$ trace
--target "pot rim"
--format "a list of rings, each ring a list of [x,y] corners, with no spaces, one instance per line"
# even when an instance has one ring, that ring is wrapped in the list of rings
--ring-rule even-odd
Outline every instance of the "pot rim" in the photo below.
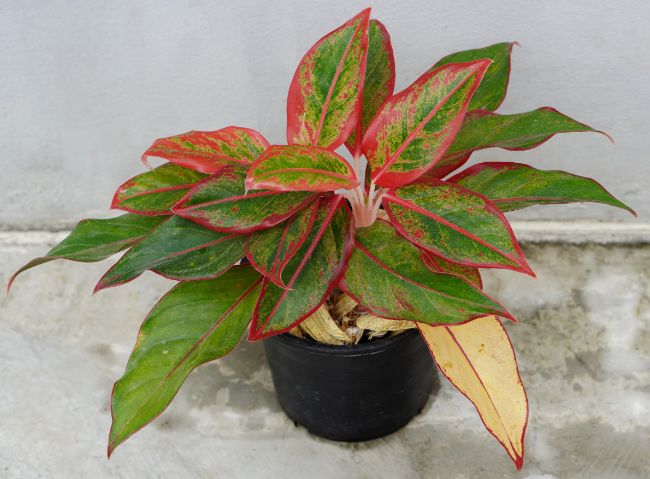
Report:
[[[380,353],[398,346],[404,340],[420,334],[417,329],[408,329],[399,334],[356,345],[331,345],[319,343],[315,341],[297,337],[288,333],[273,336],[265,340],[277,340],[294,349],[303,350],[311,354],[324,355],[342,357],[350,357],[370,355]]]

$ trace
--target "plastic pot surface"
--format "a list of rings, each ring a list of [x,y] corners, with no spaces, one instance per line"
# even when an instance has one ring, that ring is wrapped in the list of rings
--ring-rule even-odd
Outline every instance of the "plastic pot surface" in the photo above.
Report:
[[[353,346],[336,346],[326,345],[284,334],[264,339],[264,347],[280,405],[291,419],[314,434],[331,440],[351,442],[365,441],[385,436],[403,427],[422,410],[439,385],[434,364],[426,345],[417,330],[409,330],[397,335]]]

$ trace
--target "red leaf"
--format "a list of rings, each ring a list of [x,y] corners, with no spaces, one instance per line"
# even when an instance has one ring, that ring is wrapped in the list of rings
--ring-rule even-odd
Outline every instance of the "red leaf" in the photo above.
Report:
[[[142,155],[142,161],[146,164],[147,158],[151,156],[165,159],[175,164],[201,172],[211,174],[216,172],[224,166],[234,164],[249,165],[270,145],[261,134],[254,130],[235,126],[230,126],[214,131],[195,131],[156,140]]]

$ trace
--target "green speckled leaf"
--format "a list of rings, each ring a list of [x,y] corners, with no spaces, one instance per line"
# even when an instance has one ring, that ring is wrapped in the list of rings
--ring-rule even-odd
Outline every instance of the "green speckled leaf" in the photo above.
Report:
[[[274,226],[282,222],[303,208],[315,197],[315,193],[303,192],[285,192],[259,191],[245,192],[246,169],[229,165],[195,186],[185,197],[174,206],[173,211],[177,215],[195,222],[213,230],[234,233],[247,233]]]
[[[301,248],[311,233],[319,208],[320,201],[318,197],[309,205],[285,222],[272,228],[253,233],[246,245],[246,256],[255,269],[278,286],[286,287],[283,277],[283,271],[287,264]]]
[[[418,183],[389,191],[384,197],[384,205],[391,220],[400,233],[419,247],[453,262],[475,267],[487,267],[517,270],[533,275],[507,221],[501,212],[488,200],[484,197],[457,185],[432,179],[428,184]]]
[[[286,265],[283,277],[286,281],[286,288],[278,287],[265,277],[259,299],[256,305],[249,338],[255,340],[285,332],[292,328],[311,314],[326,301],[329,294],[338,283],[343,273],[352,247],[353,225],[350,212],[344,199],[338,195],[321,203],[310,234],[299,250]]]
[[[499,107],[505,97],[509,80],[511,51],[515,43],[504,42],[481,48],[457,52],[446,56],[435,64],[432,70],[443,65],[453,63],[473,61],[481,59],[491,59],[493,62],[487,70],[480,85],[472,98],[469,105],[468,110],[472,110],[481,109],[493,111]]]
[[[266,150],[249,169],[245,187],[249,190],[266,188],[275,191],[305,191],[326,192],[341,189],[350,189],[358,185],[354,170],[344,158],[332,151],[321,147],[298,145],[275,145]]]
[[[181,166],[205,173],[211,174],[220,170],[223,166],[237,164],[246,166],[251,164],[269,145],[266,139],[260,134],[254,130],[235,126],[231,126],[215,131],[194,131],[156,140],[145,152],[142,156],[143,162],[150,156],[162,158]]]
[[[361,106],[361,89],[365,72],[370,9],[366,9],[335,30],[327,34],[312,47],[301,60],[292,80],[287,99],[287,143],[319,146],[335,149],[343,143],[352,131],[359,115]]]
[[[433,169],[427,172],[427,176],[441,178],[463,165],[474,151],[494,147],[517,151],[532,149],[542,144],[558,133],[583,132],[590,132],[603,133],[584,124],[578,122],[550,107],[543,107],[529,112],[509,115],[501,115],[485,111],[474,111],[467,114],[458,134],[442,159]]]
[[[446,65],[423,75],[405,90],[391,97],[385,102],[377,115],[369,126],[363,139],[363,151],[368,161],[371,171],[371,178],[379,186],[393,188],[412,182],[433,166],[443,155],[453,140],[461,124],[469,102],[490,63],[489,59],[474,62]]]
[[[139,277],[145,270],[151,270],[168,278],[184,281],[210,279],[221,275],[244,256],[244,247],[247,237],[243,235],[237,235],[213,231],[185,219],[173,216],[159,226],[126,253],[98,282],[95,291],[125,283]]]
[[[237,345],[249,324],[254,304],[258,294],[261,278],[250,266],[234,268],[218,278],[207,281],[180,283],[169,291],[156,305],[144,321],[123,375],[114,385],[111,408],[113,420],[109,438],[109,456],[118,445],[154,419],[168,406],[191,371],[199,365],[226,355]]]
[[[8,284],[8,290],[19,274],[33,267],[58,259],[64,259],[82,262],[95,262],[103,260],[131,246],[141,240],[154,228],[167,218],[164,217],[127,214],[115,218],[107,219],[90,219],[81,221],[66,238],[48,252],[45,256],[33,259],[14,273]]]
[[[501,162],[488,162],[474,165],[448,180],[484,195],[488,198],[502,211],[511,211],[535,205],[568,203],[573,202],[596,202],[625,209],[635,214],[633,210],[615,198],[597,182],[591,179],[561,171],[549,171],[539,170],[525,164]]]
[[[346,145],[353,155],[360,153],[362,139],[368,126],[379,110],[384,101],[393,94],[395,79],[395,63],[391,41],[387,30],[383,24],[377,20],[370,20],[368,34],[369,38],[366,69],[363,90],[361,116],[350,136],[346,141]]]
[[[111,208],[147,215],[172,215],[171,207],[177,202],[198,182],[207,176],[204,174],[172,164],[166,164],[136,176],[123,184],[117,190],[112,201]]]
[[[460,323],[488,314],[496,314],[507,318],[514,319],[501,305],[478,289],[457,276],[449,274],[433,272],[423,264],[418,248],[399,235],[393,226],[379,219],[370,227],[357,229],[355,244],[341,287],[349,295],[375,315],[390,319],[409,320],[430,324],[449,324]]]

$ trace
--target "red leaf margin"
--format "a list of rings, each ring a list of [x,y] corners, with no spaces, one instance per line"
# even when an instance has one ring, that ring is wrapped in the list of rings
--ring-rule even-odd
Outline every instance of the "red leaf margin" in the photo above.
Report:
[[[353,217],[350,208],[344,198],[337,194],[328,201],[336,205],[330,205],[330,211],[318,232],[311,246],[304,257],[290,281],[285,292],[279,301],[282,301],[287,292],[291,287],[303,268],[305,264],[310,258],[311,254],[318,244],[336,211],[340,207],[345,208],[350,222],[344,240],[343,258],[333,276],[321,301],[310,310],[294,321],[291,325],[280,330],[274,331],[269,334],[264,334],[263,329],[270,320],[270,316],[261,326],[257,327],[258,320],[259,306],[264,295],[265,289],[270,280],[265,277],[262,284],[259,298],[253,312],[253,317],[249,334],[248,341],[256,341],[284,333],[289,331],[315,312],[327,299],[333,290],[338,286],[343,277],[353,250],[355,226]]]
[[[161,158],[178,165],[192,170],[208,174],[212,174],[217,172],[226,164],[221,164],[213,165],[214,161],[220,161],[228,163],[235,163],[246,166],[251,164],[252,162],[223,154],[208,153],[189,150],[194,154],[179,158],[173,155],[160,152],[155,149],[156,145],[169,141],[173,137],[196,134],[208,136],[210,133],[214,136],[221,136],[234,135],[236,130],[246,134],[266,148],[268,148],[270,144],[262,134],[253,129],[231,125],[214,131],[209,131],[193,130],[170,137],[160,138],[156,139],[152,144],[141,156],[141,162],[146,166],[150,167],[148,160],[149,157]],[[225,141],[222,137],[217,139]],[[204,158],[196,158],[201,155]],[[174,147],[181,149],[178,145]]]
[[[283,283],[281,275],[285,267],[303,245],[312,229],[317,216],[321,198],[316,198],[313,202],[318,203],[314,209],[311,216],[309,226],[291,251],[282,258],[278,257],[280,250],[286,238],[287,232],[293,221],[295,221],[295,216],[291,217],[286,223],[276,253],[276,259],[272,265],[271,270],[267,272],[266,268],[256,262],[248,247],[248,240],[244,246],[245,256],[254,269],[267,278],[277,286],[283,288],[289,288]]]
[[[440,161],[455,138],[462,124],[472,97],[478,88],[492,60],[484,59],[476,61],[446,64],[422,75],[408,87],[388,98],[384,104],[390,100],[398,100],[408,95],[413,87],[423,84],[436,75],[442,70],[471,65],[475,65],[475,71],[468,75],[467,79],[443,97],[440,101],[407,136],[395,153],[375,173],[371,172],[370,178],[378,185],[388,188],[394,188],[411,183],[431,169]],[[406,173],[391,173],[387,170],[396,162],[403,151],[412,141],[414,136],[421,131],[424,127],[440,110],[448,99],[452,96],[473,76],[478,79],[472,86],[456,118],[444,129],[448,131],[447,137],[440,146],[436,157],[427,165]],[[362,141],[362,149],[367,158],[372,155],[368,152],[377,150],[376,136],[378,127],[382,119],[383,106],[368,127]],[[389,176],[387,181],[381,181],[385,176]],[[380,181],[376,181],[379,176]]]
[[[172,213],[201,225],[212,230],[225,233],[246,234],[251,233],[272,227],[277,225],[289,218],[302,209],[317,197],[317,192],[309,196],[292,208],[289,213],[280,215],[271,215],[259,224],[249,227],[242,228],[213,226],[210,222],[202,218],[189,216],[185,212],[200,206],[211,205],[215,204],[247,199],[254,197],[277,195],[282,193],[268,190],[244,194],[237,195],[190,206],[185,208],[183,206],[191,197],[195,191],[211,180],[217,175],[228,173],[231,167],[226,165],[214,174],[196,183],[171,209]]]
[[[358,19],[362,19],[354,33],[353,38],[358,28],[365,26],[365,34],[362,38],[362,47],[365,51],[362,60],[360,75],[362,79],[361,87],[357,93],[357,100],[352,113],[343,127],[339,136],[332,144],[327,146],[328,149],[334,150],[343,144],[355,127],[356,122],[360,115],[362,103],[363,80],[365,76],[368,42],[368,30],[371,8],[368,7],[337,28],[329,32],[318,40],[302,57],[291,81],[287,97],[287,141],[289,145],[293,144],[291,131],[300,129],[292,124],[293,119],[300,117],[299,112],[304,109],[299,83],[300,67],[306,58],[314,52],[327,37],[351,25]],[[340,74],[342,63],[346,57],[350,44],[348,44],[345,52],[337,68],[334,79],[329,89],[327,98],[320,116],[319,128],[315,135],[317,144],[325,113],[331,100],[332,90]]]
[[[477,196],[483,199],[489,212],[498,217],[506,229],[517,255],[516,257],[503,256],[520,266],[519,268],[498,263],[475,263],[468,261],[460,261],[444,257],[441,253],[429,249],[411,239],[405,229],[397,220],[391,211],[390,206],[391,201],[404,207],[413,209],[411,205],[407,205],[407,201],[395,195],[393,189],[389,190],[383,197],[383,205],[391,223],[400,234],[420,249],[454,263],[477,268],[487,268],[504,269],[521,272],[536,278],[536,275],[528,263],[509,222],[505,216],[491,200],[481,194],[456,184],[452,185],[472,195]],[[494,246],[488,244],[483,240],[472,234],[466,235],[460,227],[421,207],[416,207],[417,212],[452,229],[471,238],[475,241],[490,249],[495,250]],[[426,183],[434,186],[441,184],[450,184],[445,181],[428,177]]]
[[[358,242],[354,236],[353,241],[353,246],[361,251],[380,267],[401,278],[406,281],[423,287],[431,290],[431,288],[416,282],[403,276],[397,271],[394,270],[383,263]],[[359,298],[352,294],[346,286],[345,281],[341,281],[338,286],[342,291],[360,305],[367,309],[374,315],[388,320],[411,321],[417,323],[417,321],[411,320],[406,320],[400,317],[396,317],[386,316],[376,311],[373,306],[365,304]],[[469,282],[463,278],[452,274],[443,272],[442,274],[447,274],[454,276],[463,281],[486,297],[502,307],[504,315],[499,315],[515,323],[519,323],[516,317],[512,315],[502,303],[483,291],[475,285]],[[473,315],[466,320],[458,323],[453,323],[453,325],[461,325],[480,317],[486,316],[485,312],[480,314]],[[394,227],[394,225],[388,221],[380,219],[376,221],[384,221],[390,224]],[[440,326],[450,325],[445,323],[440,323]],[[435,326],[430,324],[428,326]]]

